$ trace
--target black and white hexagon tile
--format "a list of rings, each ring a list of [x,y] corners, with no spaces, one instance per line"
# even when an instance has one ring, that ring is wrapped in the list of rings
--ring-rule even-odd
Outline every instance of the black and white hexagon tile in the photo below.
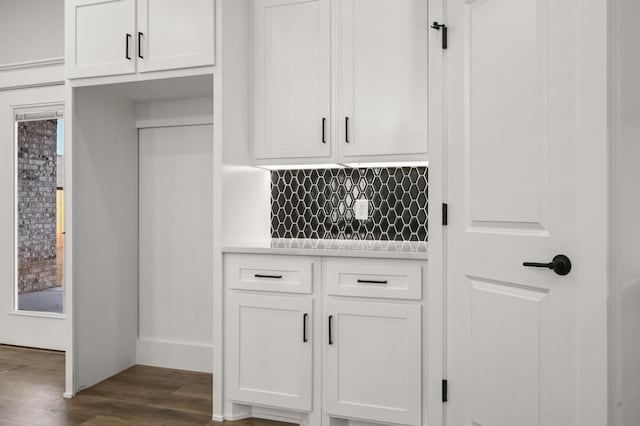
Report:
[[[426,241],[428,224],[428,169],[424,167],[284,170],[271,171],[271,233],[273,238],[351,239],[370,240],[417,241]],[[368,199],[368,220],[356,219],[355,204],[358,199]]]

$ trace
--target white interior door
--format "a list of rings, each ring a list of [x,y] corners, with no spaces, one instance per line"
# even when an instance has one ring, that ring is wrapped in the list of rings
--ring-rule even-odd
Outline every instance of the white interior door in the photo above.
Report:
[[[72,0],[66,2],[66,63],[67,76],[71,78],[101,76],[132,73],[136,71],[136,44],[135,23],[136,5],[135,0]]]
[[[214,18],[215,0],[192,0],[175,2],[175,0],[138,0],[138,22],[136,38],[137,48],[137,59],[140,72],[191,67],[197,66],[212,65],[214,61]]]
[[[579,414],[583,411],[599,412],[601,405],[585,408],[590,394],[601,391],[585,384],[603,371],[585,366],[588,352],[601,350],[600,345],[589,348],[584,344],[604,329],[606,319],[595,305],[581,304],[588,296],[603,293],[605,281],[599,281],[600,289],[592,286],[589,274],[581,273],[593,263],[596,271],[604,270],[605,258],[583,257],[587,237],[577,232],[577,223],[587,217],[594,232],[598,232],[598,216],[578,207],[581,200],[578,172],[605,166],[601,159],[578,154],[584,140],[577,137],[575,129],[586,124],[575,117],[578,106],[575,83],[583,73],[572,54],[578,49],[574,38],[565,36],[575,30],[577,3],[542,0],[449,0],[446,13],[449,29],[449,48],[445,54],[447,62],[448,203],[449,207],[447,282],[448,319],[447,376],[449,381],[448,426],[575,426],[595,423]],[[550,262],[558,254],[567,255],[574,263],[573,271],[564,277],[547,268],[524,267],[523,262]],[[594,197],[594,204],[607,201]]]
[[[338,74],[340,119],[338,123],[341,157],[353,161],[353,157],[383,155],[391,159],[398,158],[414,160],[421,159],[417,154],[427,154],[428,76],[428,2],[421,0],[333,0],[337,18]]]
[[[0,344],[6,344],[58,350],[65,350],[67,342],[65,313],[59,310],[63,295],[60,287],[52,287],[48,279],[55,275],[58,258],[56,236],[49,249],[40,246],[39,240],[49,238],[41,233],[27,236],[25,226],[48,228],[55,233],[55,221],[49,208],[42,209],[43,198],[39,195],[33,198],[33,192],[50,192],[55,197],[56,188],[51,186],[50,177],[39,175],[39,169],[52,167],[50,155],[43,151],[28,153],[30,165],[20,166],[18,159],[18,150],[28,150],[42,142],[39,133],[25,145],[18,146],[16,115],[36,117],[41,116],[55,117],[55,111],[64,109],[64,86],[56,86],[6,91],[0,92],[0,178],[5,188],[0,194],[0,281]],[[19,173],[22,179],[44,179],[37,189],[25,189],[17,182]],[[18,284],[19,277],[27,274],[27,280],[36,280],[26,288]],[[24,207],[30,210],[27,214],[20,210]],[[27,253],[27,258],[22,258],[23,248]],[[30,256],[34,254],[37,249],[39,256]],[[25,154],[21,152],[21,158],[25,159]],[[25,263],[31,264],[25,269]],[[48,250],[48,254],[40,256]],[[54,265],[49,263],[54,259]]]
[[[331,154],[330,107],[330,0],[256,0],[254,8],[254,66],[254,143],[255,157],[259,159],[281,158],[326,157]]]
[[[211,262],[213,254],[212,125],[196,125],[141,129],[139,133],[139,317],[136,361],[140,364],[197,371],[212,372],[212,335],[213,331],[212,296],[213,269]]]

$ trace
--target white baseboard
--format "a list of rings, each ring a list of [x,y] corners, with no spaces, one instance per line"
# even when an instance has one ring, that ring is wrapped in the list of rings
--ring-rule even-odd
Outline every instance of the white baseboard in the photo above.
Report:
[[[200,344],[188,342],[170,341],[145,338],[139,338],[137,342],[136,351],[136,364],[175,369],[212,373],[213,364],[212,353],[212,345]]]
[[[219,417],[223,419],[224,420],[217,420],[220,421],[230,421],[230,422],[242,420],[247,419],[252,417],[252,413],[250,412],[247,412],[243,413],[238,413],[231,415],[217,416],[213,416],[215,421],[217,419],[214,417]]]
[[[306,425],[305,419],[308,415],[306,414],[291,412],[285,410],[281,410],[264,407],[254,406],[252,412],[252,416],[256,418],[264,419],[269,420],[280,422],[290,423],[299,425],[304,426]]]

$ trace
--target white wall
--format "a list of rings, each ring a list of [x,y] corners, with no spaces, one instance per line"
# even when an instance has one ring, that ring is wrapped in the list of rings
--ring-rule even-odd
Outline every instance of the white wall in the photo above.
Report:
[[[64,0],[0,0],[0,64],[6,64],[30,61],[41,59],[59,58],[64,56]]]
[[[611,79],[611,120],[610,124],[611,138],[611,212],[611,242],[610,265],[611,278],[610,299],[611,316],[610,377],[610,426],[637,426],[640,422],[640,199],[640,52],[637,45],[640,38],[640,2],[636,0],[612,0],[610,9],[611,37],[610,45],[611,57],[610,73]]]
[[[141,129],[139,133],[139,329],[136,363],[146,365],[195,371],[212,372],[212,352],[213,320],[212,315],[213,269],[212,262],[213,252],[212,125],[177,126]]]
[[[138,314],[138,148],[134,104],[127,99],[109,94],[108,90],[97,88],[75,88],[72,150],[73,168],[71,177],[73,194],[71,207],[73,218],[70,229],[73,247],[73,276],[72,289],[74,302],[73,319],[74,392],[93,385],[135,364]]]
[[[270,238],[270,174],[267,170],[250,167],[251,157],[252,112],[250,99],[251,95],[251,47],[252,33],[250,24],[252,1],[228,0],[223,2],[222,9],[224,15],[223,40],[232,40],[233,46],[223,46],[223,59],[224,67],[221,117],[223,118],[222,128],[224,145],[223,154],[223,211],[222,220],[224,224],[223,233],[223,244],[230,245],[264,241]],[[244,193],[243,197],[236,196],[240,192]]]

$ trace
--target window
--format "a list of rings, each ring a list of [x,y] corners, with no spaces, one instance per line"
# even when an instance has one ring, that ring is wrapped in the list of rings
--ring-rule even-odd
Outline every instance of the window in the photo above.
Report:
[[[15,308],[20,311],[56,313],[63,313],[64,285],[64,123],[61,111],[42,111],[16,114],[15,135],[15,178],[16,182],[15,205],[16,255]]]

